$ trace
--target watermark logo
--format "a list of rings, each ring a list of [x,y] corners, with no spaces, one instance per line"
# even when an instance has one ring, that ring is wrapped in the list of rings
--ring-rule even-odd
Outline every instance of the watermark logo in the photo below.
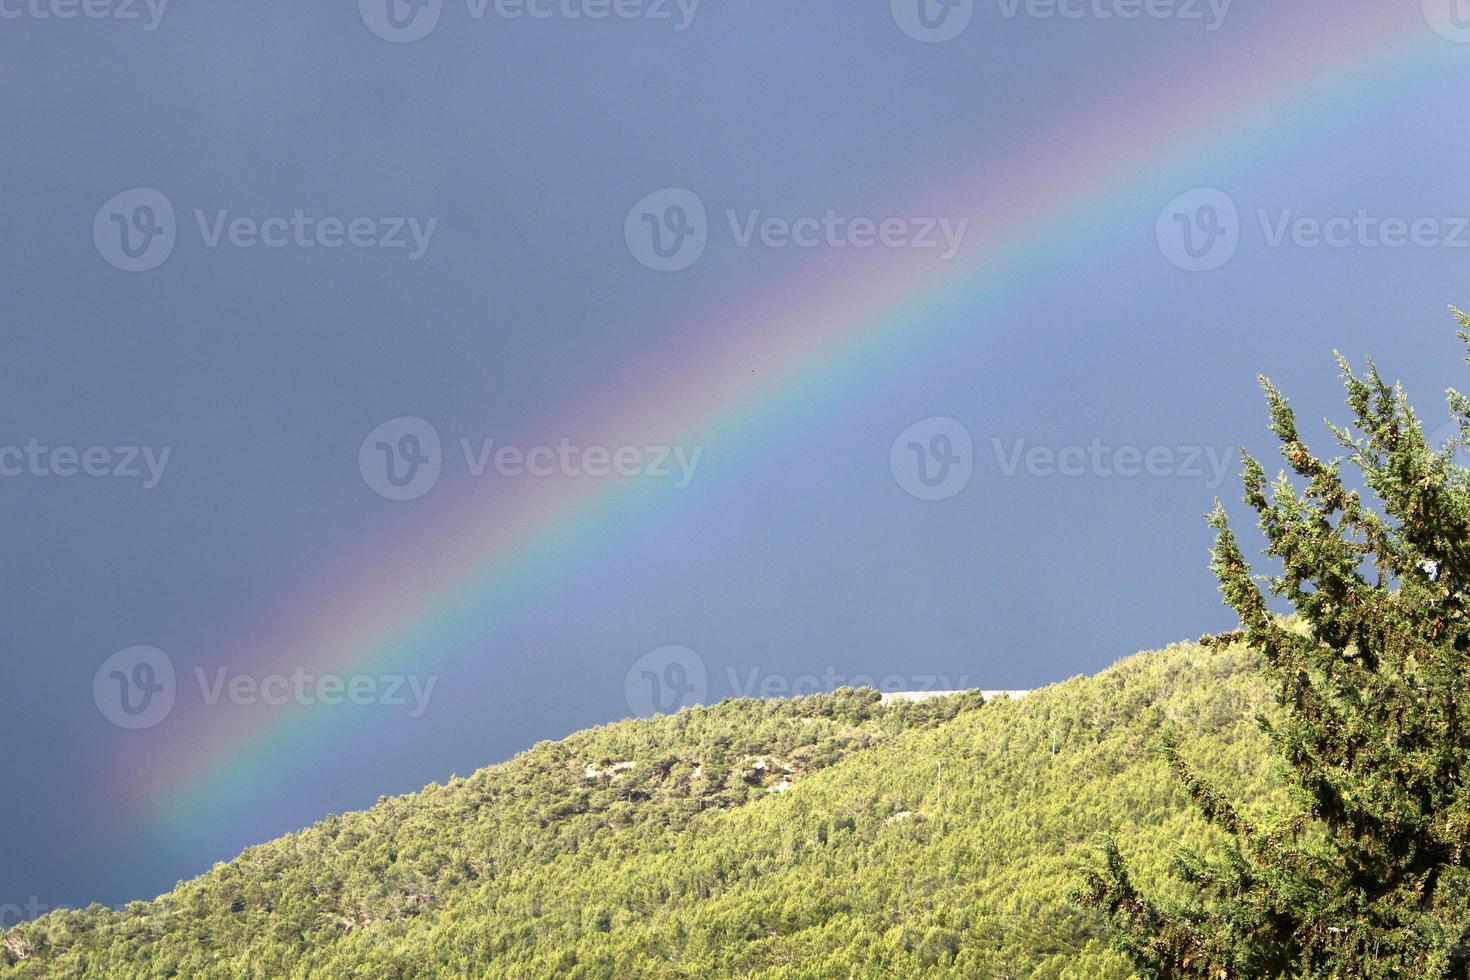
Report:
[[[682,188],[665,188],[647,195],[634,205],[626,217],[624,231],[626,245],[636,260],[649,269],[660,272],[677,272],[692,266],[703,254],[708,242],[709,228],[707,213],[703,201],[692,191]]]
[[[228,209],[216,209],[212,214],[196,207],[193,211],[194,222],[204,247],[212,250],[226,246],[240,250],[251,250],[261,247],[276,250],[290,248],[335,250],[345,246],[355,249],[406,250],[409,262],[419,261],[427,252],[438,224],[437,217],[420,218],[413,216],[355,217],[317,216],[297,207],[288,215],[271,215],[263,218],[246,215],[235,215]]]
[[[1470,248],[1470,216],[1421,216],[1413,218],[1375,215],[1361,208],[1353,216],[1339,215],[1322,218],[1310,215],[1299,215],[1289,208],[1272,213],[1262,208],[1257,215],[1266,246],[1274,250],[1289,245],[1303,250],[1325,246],[1332,249],[1398,249],[1406,247],[1460,249]]]
[[[47,913],[72,908],[68,906],[62,905],[53,906],[42,901],[39,896],[32,895],[23,903],[0,903],[0,931],[9,930],[22,923],[34,920]]]
[[[724,209],[723,215],[732,246],[740,250],[758,246],[770,249],[882,249],[933,250],[941,262],[953,259],[961,249],[972,219],[934,216],[871,216],[843,214],[830,207],[821,213],[792,216],[767,214],[758,208]],[[702,256],[714,231],[702,198],[685,188],[667,188],[644,197],[628,212],[623,233],[630,252],[642,265],[659,272],[675,272],[688,268]]]
[[[309,249],[404,250],[412,263],[426,255],[439,222],[436,217],[394,216],[320,216],[298,207],[288,213],[261,217],[236,214],[229,209],[193,209],[193,225],[205,250]],[[108,263],[126,272],[147,272],[163,264],[175,250],[180,231],[170,198],[154,188],[135,188],[116,195],[100,208],[94,219],[93,237],[97,250]]]
[[[721,674],[726,697],[751,698],[784,698],[808,696],[847,687],[870,687],[884,693],[907,692],[952,692],[971,689],[970,675],[926,674],[849,674],[829,665],[816,672],[793,673],[768,670],[759,665],[741,669],[728,665]],[[638,658],[625,673],[624,688],[626,703],[635,716],[645,717],[655,714],[671,714],[683,708],[711,701],[712,684],[705,660],[688,646],[670,645],[655,649]]]
[[[383,40],[394,43],[411,43],[422,39],[432,32],[439,22],[442,11],[442,0],[359,0],[359,9],[363,22],[372,33]]]
[[[681,709],[703,702],[708,694],[708,672],[704,661],[694,650],[682,645],[668,645],[650,651],[634,662],[625,675],[624,692],[627,705],[634,715],[671,714]]]
[[[120,650],[105,660],[94,675],[93,696],[98,709],[107,720],[120,728],[135,730],[150,728],[162,722],[172,711],[177,693],[177,682],[173,662],[163,651],[155,647],[139,645]]]
[[[80,16],[91,20],[142,21],[143,32],[152,32],[159,26],[170,0],[0,0],[0,20],[74,20]]]
[[[973,441],[969,430],[958,420],[947,417],[931,417],[917,422],[905,429],[893,442],[890,453],[890,469],[899,486],[912,496],[921,500],[936,501],[953,497],[965,489],[971,479],[974,463]]]
[[[778,698],[801,697],[832,691],[842,687],[869,687],[886,694],[901,692],[954,692],[971,689],[970,675],[926,674],[898,675],[844,674],[829,664],[819,673],[788,674],[767,672],[758,667],[752,667],[742,673],[733,667],[725,667],[725,680],[734,697]]]
[[[38,478],[71,478],[83,475],[93,478],[137,479],[142,481],[142,488],[152,490],[160,484],[171,455],[172,447],[94,445],[85,447],[67,445],[49,446],[32,437],[23,445],[0,445],[0,478],[16,478],[26,476]]]
[[[911,218],[891,216],[880,219],[839,214],[835,209],[828,209],[820,216],[810,215],[793,218],[776,215],[764,216],[759,209],[747,210],[743,215],[728,208],[725,215],[735,247],[745,249],[757,243],[766,248],[777,249],[792,247],[804,249],[827,248],[833,249],[882,247],[892,249],[936,250],[940,261],[949,261],[959,253],[970,224],[968,216],[954,221],[948,217],[928,216]]]
[[[686,32],[692,25],[702,0],[464,0],[465,14],[471,22],[482,22],[492,15],[500,21],[562,21],[569,22],[615,20],[671,23],[676,33]],[[411,43],[422,39],[436,29],[441,19],[443,0],[359,0],[359,11],[363,22],[374,35],[392,43]]]
[[[112,266],[126,272],[145,272],[156,268],[168,259],[175,247],[177,231],[174,209],[168,197],[156,189],[140,187],[124,191],[114,196],[101,207],[94,218],[93,239],[99,254]]]
[[[365,482],[375,493],[389,500],[402,501],[418,499],[433,489],[441,475],[443,454],[439,434],[433,425],[421,417],[403,416],[385,422],[373,429],[363,441],[359,450],[359,470]]]
[[[1423,0],[1423,10],[1425,18],[1432,30],[1441,37],[1456,43],[1470,43],[1470,0]]]
[[[1186,271],[1203,272],[1218,269],[1233,257],[1240,240],[1239,212],[1232,198],[1223,191],[1215,188],[1199,188],[1180,195],[1171,201],[1159,215],[1156,225],[1156,238],[1161,252],[1175,266]]]
[[[968,26],[974,14],[974,0],[890,0],[890,7],[893,18],[898,27],[912,39],[926,43],[942,43],[958,37]]]
[[[258,676],[220,667],[210,671],[196,665],[193,672],[200,704],[211,707],[227,702],[240,707],[298,705],[308,707],[341,705],[407,707],[409,719],[418,719],[427,711],[439,677],[401,674],[366,675],[315,674],[299,666],[290,673],[274,673]],[[93,699],[104,717],[118,727],[131,730],[149,729],[163,722],[173,711],[181,691],[173,662],[162,650],[151,646],[133,646],[114,654],[100,665],[93,679]]]
[[[687,31],[692,24],[702,0],[466,0],[471,20],[482,20],[492,5],[497,17],[507,20],[528,18],[539,21],[557,20],[574,21],[588,20],[597,21],[612,17],[625,21],[642,20],[651,22],[666,21],[673,23],[676,34]]]
[[[198,666],[194,671],[202,702],[211,707],[225,700],[234,705],[248,707],[259,705],[277,707],[292,704],[308,707],[319,705],[333,707],[346,703],[362,707],[373,706],[408,707],[408,719],[419,719],[426,712],[438,681],[438,675],[432,674],[426,676],[399,674],[367,675],[313,674],[298,666],[291,674],[274,673],[262,676],[231,672],[227,667],[219,667],[211,673]]]
[[[582,445],[565,436],[556,442],[525,447],[498,443],[495,438],[458,438],[458,445],[468,476],[478,479],[493,475],[506,478],[650,478],[670,481],[676,491],[690,487],[703,458],[703,447],[666,444],[620,445]],[[391,500],[412,500],[427,494],[440,479],[444,460],[440,437],[434,426],[421,418],[405,416],[381,424],[368,435],[359,448],[359,469],[366,484],[377,494]]]
[[[992,448],[1000,474],[1011,479],[1023,472],[1033,478],[1066,477],[1204,479],[1208,489],[1218,489],[1226,480],[1233,463],[1240,461],[1237,447],[1192,445],[1114,446],[1094,437],[1087,445],[1076,444],[1058,447],[1032,443],[1021,437],[1008,443],[999,438],[991,438]]]
[[[1062,19],[1076,21],[1090,19],[1103,21],[1148,19],[1157,20],[1199,21],[1204,23],[1205,32],[1213,33],[1223,26],[1233,0],[997,0],[1002,16],[1009,21],[1023,13],[1029,18],[1037,20]]]
[[[1292,208],[1257,209],[1255,215],[1264,248],[1275,250],[1286,248],[1308,249],[1470,249],[1470,215],[1382,215],[1360,207],[1354,213],[1323,216],[1299,213]],[[1219,189],[1198,189],[1177,197],[1161,213],[1156,227],[1161,252],[1178,268],[1198,272],[1215,270],[1231,260],[1245,231],[1235,201]]]
[[[482,479],[490,470],[502,477],[529,476],[539,478],[558,476],[572,479],[618,477],[643,477],[671,480],[675,489],[686,489],[692,482],[703,457],[703,447],[688,448],[681,445],[626,445],[613,448],[598,445],[582,446],[565,437],[554,445],[544,444],[525,449],[512,445],[497,445],[494,438],[481,439],[478,444],[463,436],[459,442],[469,475]]]

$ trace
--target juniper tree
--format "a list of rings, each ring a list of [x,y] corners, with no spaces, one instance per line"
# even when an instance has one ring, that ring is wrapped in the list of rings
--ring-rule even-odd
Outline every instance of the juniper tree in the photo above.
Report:
[[[1150,899],[1135,886],[1114,842],[1104,842],[1104,867],[1086,873],[1079,898],[1107,913],[1113,939],[1145,975],[1160,977],[1338,977],[1393,978],[1470,977],[1470,623],[1466,613],[1470,580],[1470,471],[1458,465],[1453,454],[1470,436],[1470,399],[1450,389],[1447,400],[1460,435],[1445,447],[1431,445],[1401,386],[1386,383],[1371,360],[1360,377],[1339,353],[1353,426],[1330,426],[1342,452],[1325,462],[1304,445],[1289,401],[1262,377],[1272,428],[1290,471],[1269,484],[1262,464],[1243,453],[1245,501],[1257,514],[1275,574],[1254,577],[1219,502],[1208,520],[1217,533],[1211,565],[1226,601],[1240,616],[1240,630],[1214,639],[1248,644],[1276,696],[1277,712],[1259,720],[1287,778],[1291,804],[1284,812],[1251,819],[1193,767],[1177,733],[1162,732],[1160,750],[1205,818],[1225,833],[1229,846],[1210,857],[1184,847],[1173,864],[1192,900]],[[1272,612],[1267,592],[1288,602],[1297,615],[1287,619]],[[1462,339],[1470,347],[1470,318],[1456,309]],[[1344,483],[1344,466],[1361,474],[1361,491]]]

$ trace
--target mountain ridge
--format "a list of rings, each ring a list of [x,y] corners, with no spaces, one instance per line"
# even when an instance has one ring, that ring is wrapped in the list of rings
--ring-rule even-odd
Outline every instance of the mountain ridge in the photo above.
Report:
[[[536,745],[512,759],[254,847],[151,902],[53,913],[5,933],[0,974],[19,976],[399,976],[618,977],[947,975],[1127,978],[1132,971],[1102,938],[1102,922],[1066,897],[1098,834],[1116,832],[1146,883],[1164,888],[1168,854],[1177,841],[1213,839],[1152,747],[1154,731],[1166,720],[1185,731],[1197,762],[1228,788],[1265,803],[1269,761],[1253,717],[1271,703],[1241,648],[1177,644],[1008,700],[970,691],[906,702],[863,688],[785,700],[734,699],[650,719],[630,719]]]

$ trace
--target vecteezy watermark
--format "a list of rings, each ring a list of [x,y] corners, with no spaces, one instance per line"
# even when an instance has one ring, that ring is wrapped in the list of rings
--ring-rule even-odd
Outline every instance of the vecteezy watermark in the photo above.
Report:
[[[1036,20],[1175,20],[1183,22],[1200,22],[1206,32],[1218,31],[1223,25],[1234,0],[994,0],[1001,17],[1009,22],[1021,17]],[[925,43],[941,43],[958,37],[971,24],[975,11],[975,0],[890,0],[890,10],[896,24],[909,37]]]
[[[1160,250],[1172,264],[1187,271],[1202,272],[1218,269],[1232,258],[1239,244],[1240,236],[1239,212],[1232,197],[1217,188],[1199,188],[1179,195],[1166,205],[1156,221],[1156,237]]]
[[[434,30],[442,15],[442,0],[359,0],[359,12],[364,25],[374,34],[384,40],[397,43],[410,43],[424,38]]]
[[[93,680],[93,699],[104,717],[118,727],[134,730],[150,728],[164,720],[171,712],[177,696],[177,681],[173,661],[161,650],[153,646],[139,645],[120,650],[109,657],[98,667]]]
[[[666,188],[647,195],[635,204],[626,217],[624,231],[625,242],[631,254],[645,267],[660,272],[676,272],[692,266],[704,253],[709,239],[709,224],[705,206],[697,194],[685,188]]]
[[[492,474],[506,478],[648,478],[670,480],[675,489],[685,489],[692,483],[703,456],[703,448],[665,444],[659,445],[585,446],[565,437],[555,443],[523,447],[497,443],[497,439],[460,437],[457,443],[469,476],[482,479]],[[372,430],[359,446],[359,471],[369,488],[389,500],[412,500],[425,495],[436,485],[444,465],[442,442],[434,426],[422,418],[406,416],[388,420]]]
[[[1259,209],[1254,213],[1265,248],[1332,249],[1470,249],[1470,215],[1430,215],[1410,216],[1380,215],[1362,207],[1351,214],[1321,216],[1300,214],[1291,208]],[[1209,271],[1220,268],[1234,256],[1244,230],[1237,205],[1229,195],[1216,188],[1200,188],[1181,195],[1168,204],[1157,219],[1156,233],[1160,250],[1172,264],[1188,271]]]
[[[95,246],[104,259],[119,270],[130,272],[145,272],[158,267],[171,255],[176,243],[177,231],[174,208],[166,195],[156,189],[139,187],[120,192],[105,203],[94,216],[93,237]]]
[[[632,21],[667,22],[679,33],[687,31],[695,18],[702,0],[466,0],[470,19],[482,21],[491,10],[499,19],[512,20],[528,19],[537,20],[595,21],[613,19]]]
[[[1433,31],[1443,38],[1458,43],[1470,43],[1470,0],[1423,0],[1422,6],[1425,19]]]
[[[831,208],[818,215],[785,216],[767,215],[760,209],[725,209],[722,215],[735,248],[806,249],[886,248],[936,251],[939,261],[949,261],[959,253],[970,224],[970,217],[880,217],[844,215]],[[625,243],[635,259],[650,270],[672,272],[688,268],[703,255],[712,232],[705,204],[697,194],[685,188],[665,188],[643,197],[628,211],[624,226]]]
[[[491,15],[504,21],[601,21],[610,19],[671,24],[675,32],[686,32],[693,22],[702,0],[465,0],[466,12],[470,21],[482,21]],[[409,43],[426,38],[442,22],[443,0],[357,0],[362,21],[374,35],[388,42]]]
[[[1095,437],[1088,444],[1057,447],[1029,443],[1024,437],[1007,441],[992,437],[992,447],[1000,474],[1009,479],[1023,472],[1028,476],[1042,478],[1057,476],[1068,478],[1097,477],[1206,479],[1208,489],[1217,489],[1224,483],[1239,451],[1236,447],[1186,445],[1141,447],[1133,445],[1112,446]]]
[[[1470,248],[1470,216],[1424,216],[1412,218],[1375,215],[1361,208],[1352,216],[1331,216],[1324,218],[1297,214],[1289,208],[1271,212],[1262,209],[1257,214],[1266,245],[1274,249],[1289,245],[1299,248],[1327,247],[1332,248],[1395,249],[1409,247],[1426,249],[1439,248],[1459,249]]]
[[[161,481],[172,451],[172,447],[132,446],[47,446],[33,436],[23,445],[0,445],[0,478],[70,478],[80,476],[96,478],[141,479],[144,489],[155,489]]]
[[[365,437],[359,448],[359,470],[365,482],[374,492],[387,499],[400,501],[417,499],[432,490],[440,478],[443,462],[442,444],[438,432],[432,424],[422,418],[403,416],[381,423]]]
[[[38,21],[54,20],[67,21],[81,18],[93,20],[109,20],[127,23],[139,22],[143,31],[152,32],[159,26],[170,0],[0,0],[0,20],[17,20],[26,19]]]
[[[928,501],[942,500],[955,496],[965,489],[972,477],[974,462],[973,440],[967,427],[958,420],[947,417],[931,417],[915,422],[898,435],[890,448],[890,469],[899,486],[913,497]]]
[[[317,215],[299,207],[286,214],[259,216],[235,214],[231,209],[192,209],[192,218],[201,245],[207,249],[340,249],[405,251],[408,261],[417,261],[426,254],[438,225],[437,217],[387,216],[382,217]],[[126,272],[147,272],[160,266],[172,255],[180,234],[173,204],[165,194],[153,188],[138,187],[121,192],[104,203],[93,219],[93,241],[100,255],[112,266]]]
[[[958,37],[968,26],[974,14],[974,0],[890,0],[890,9],[894,21],[903,32],[915,40],[926,43],[941,43]]]
[[[31,921],[50,912],[73,908],[67,905],[54,905],[42,901],[39,896],[31,895],[22,903],[0,903],[0,931],[8,930],[25,922]]]
[[[341,705],[407,707],[409,719],[419,719],[426,711],[438,681],[438,675],[313,673],[300,666],[289,673],[247,674],[222,666],[210,671],[196,666],[193,673],[201,704],[214,707],[224,701],[241,707],[290,705],[335,707]],[[118,727],[133,730],[155,727],[169,716],[182,692],[172,659],[156,646],[131,646],[112,655],[101,664],[93,677],[93,699],[104,717]]]
[[[708,695],[708,672],[704,661],[696,652],[686,646],[668,645],[652,650],[638,658],[625,673],[624,690],[626,703],[635,715],[669,714],[705,701]]]
[[[409,707],[407,718],[418,719],[425,713],[438,681],[438,675],[389,674],[371,675],[312,674],[299,666],[289,674],[274,673],[261,676],[233,672],[223,666],[210,673],[197,666],[194,672],[204,705],[217,705],[222,699],[239,706],[263,705],[277,707],[292,704],[307,706],[322,705],[332,707],[339,705]]]
[[[1175,20],[1185,22],[1201,22],[1205,31],[1214,33],[1223,26],[1233,0],[996,0],[1002,16],[1008,21],[1023,15],[1036,20],[1064,19],[1069,20]]]
[[[768,671],[756,665],[744,670],[726,666],[723,675],[728,697],[785,698],[829,692],[841,687],[870,687],[885,693],[903,691],[954,691],[971,687],[969,675],[952,676],[945,674],[887,674],[881,676],[845,673],[830,665],[817,672],[789,673]],[[710,700],[710,675],[705,660],[691,648],[681,645],[669,645],[652,650],[635,660],[624,675],[625,701],[634,715],[669,714]]]
[[[768,672],[759,667],[751,667],[742,672],[733,667],[725,667],[725,678],[733,696],[769,698],[798,697],[827,692],[843,687],[869,687],[884,693],[926,691],[956,691],[968,689],[971,685],[970,675],[926,674],[887,674],[878,676],[863,674],[845,674],[828,665],[819,673],[784,674]]]
[[[539,445],[524,449],[510,445],[496,446],[493,438],[482,439],[477,443],[462,437],[459,444],[471,477],[483,477],[491,467],[497,475],[504,477],[529,476],[543,478],[557,476],[572,478],[643,477],[671,480],[675,489],[685,489],[691,484],[703,456],[703,447],[688,449],[681,445],[628,445],[611,448],[600,446],[581,446],[564,437],[554,445]]]

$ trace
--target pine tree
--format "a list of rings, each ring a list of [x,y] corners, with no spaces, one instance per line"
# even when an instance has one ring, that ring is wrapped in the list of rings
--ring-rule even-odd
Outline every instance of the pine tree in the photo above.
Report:
[[[1108,915],[1114,941],[1147,976],[1218,978],[1295,977],[1470,978],[1470,619],[1470,471],[1456,464],[1453,453],[1470,437],[1470,399],[1451,389],[1447,399],[1461,436],[1446,447],[1431,446],[1400,385],[1388,386],[1371,360],[1361,378],[1339,353],[1354,426],[1332,429],[1344,454],[1325,463],[1303,445],[1288,399],[1262,377],[1273,430],[1296,481],[1283,472],[1269,487],[1262,464],[1244,453],[1245,502],[1256,511],[1277,574],[1254,578],[1219,503],[1209,519],[1217,534],[1211,566],[1242,627],[1216,640],[1248,644],[1279,703],[1274,721],[1260,720],[1292,792],[1289,812],[1251,820],[1193,768],[1177,735],[1162,732],[1161,751],[1199,809],[1232,843],[1212,858],[1183,848],[1172,869],[1195,897],[1191,900],[1151,900],[1139,893],[1114,842],[1105,841],[1103,867],[1085,873],[1078,898]],[[1273,614],[1263,587],[1295,608],[1290,619]],[[1344,464],[1361,474],[1363,491],[1344,485]],[[1470,318],[1456,309],[1462,339],[1470,347]]]

